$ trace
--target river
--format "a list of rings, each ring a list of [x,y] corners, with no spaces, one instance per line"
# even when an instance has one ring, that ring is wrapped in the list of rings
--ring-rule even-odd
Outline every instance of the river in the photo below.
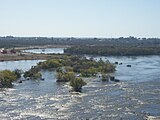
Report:
[[[20,84],[15,82],[13,88],[7,89],[0,91],[0,119],[9,119],[15,120],[19,119],[26,120],[24,119],[35,120],[48,119],[77,120],[81,119],[98,120],[107,120],[105,119],[114,120],[152,120],[156,120],[160,119],[160,56],[133,57],[98,57],[98,56],[93,59],[97,60],[101,58],[104,60],[108,60],[113,63],[116,61],[122,62],[122,65],[117,65],[116,70],[114,74],[116,78],[120,80],[120,83],[108,82],[101,82],[99,78],[86,79],[87,85],[83,87],[82,93],[69,92],[70,88],[68,83],[56,83],[56,73],[52,71],[42,71],[43,77],[46,79],[43,81],[25,81]],[[25,61],[18,61],[0,62],[0,70],[9,69],[13,70],[17,68],[25,71],[29,69],[32,65],[36,65],[39,61],[31,60]],[[132,67],[125,67],[129,64]]]
[[[45,49],[39,48],[41,49],[33,49],[23,50],[23,52],[33,53],[40,54],[63,54],[64,53],[64,49],[66,48],[43,48]]]

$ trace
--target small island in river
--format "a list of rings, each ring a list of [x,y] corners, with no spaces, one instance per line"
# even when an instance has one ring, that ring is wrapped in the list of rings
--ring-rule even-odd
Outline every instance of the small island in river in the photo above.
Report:
[[[110,63],[109,61],[104,62],[104,61],[101,60],[97,61],[93,60],[92,58],[88,59],[86,57],[74,56],[64,56],[63,58],[53,59],[48,60],[43,62],[38,63],[37,66],[32,66],[32,68],[24,73],[24,77],[27,78],[36,79],[41,78],[42,75],[41,75],[40,71],[43,70],[55,70],[57,73],[57,82],[70,82],[70,84],[76,92],[77,91],[81,91],[82,85],[83,87],[86,83],[83,80],[82,78],[89,77],[97,76],[97,74],[100,74],[104,76],[108,74],[109,73],[113,73],[115,70],[115,65]],[[105,81],[104,78],[103,76],[103,81]]]

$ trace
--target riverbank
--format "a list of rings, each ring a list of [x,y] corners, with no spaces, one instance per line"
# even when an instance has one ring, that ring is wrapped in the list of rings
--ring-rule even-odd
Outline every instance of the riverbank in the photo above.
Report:
[[[37,46],[39,45],[35,46],[23,47],[15,47],[16,50],[23,50],[36,49],[40,49],[53,48],[69,48],[71,46],[67,45],[45,45],[39,46],[41,45]]]
[[[46,45],[42,46],[34,46],[24,47],[20,47],[5,49],[6,53],[0,52],[0,61],[11,61],[28,60],[45,60],[52,59],[56,57],[58,57],[58,58],[64,55],[61,54],[63,54],[63,50],[64,48],[68,48],[70,46],[64,45]],[[16,52],[12,53],[14,52],[9,52],[13,49]],[[56,51],[59,47],[60,50],[58,51]],[[34,50],[36,51],[40,51],[38,52],[34,52]],[[54,50],[55,48],[56,50]]]
[[[12,61],[27,60],[44,60],[53,59],[58,57],[58,58],[63,56],[65,55],[56,55],[52,54],[54,55],[43,54],[39,54],[25,53],[17,53],[15,54],[0,54],[0,61]]]

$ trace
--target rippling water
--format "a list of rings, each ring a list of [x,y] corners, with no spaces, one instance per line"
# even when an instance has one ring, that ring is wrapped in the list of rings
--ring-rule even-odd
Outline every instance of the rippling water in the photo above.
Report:
[[[56,83],[56,73],[49,71],[42,71],[43,76],[45,79],[45,81],[25,81],[21,84],[16,83],[12,89],[6,89],[0,92],[0,119],[28,119],[32,120],[49,119],[71,119],[76,120],[82,119],[103,120],[107,119],[112,120],[131,120],[160,119],[160,56],[150,56],[146,57],[129,57],[131,58],[123,57],[101,57],[103,60],[109,60],[112,62],[118,61],[124,63],[121,65],[117,65],[117,70],[114,74],[116,78],[122,81],[118,83],[110,82],[101,82],[98,78],[86,79],[88,84],[83,87],[83,93],[73,93],[69,92],[70,88],[68,84],[62,83],[60,84]],[[17,67],[24,66],[20,69],[26,70],[30,68],[30,66],[35,65],[38,61],[19,61],[15,62],[0,62],[0,69],[14,69]],[[130,68],[126,67],[127,63],[133,66]],[[100,57],[94,57],[98,60]]]
[[[42,61],[45,61],[43,60],[23,60],[19,61],[10,61],[0,62],[0,70],[7,70],[5,69],[11,70],[20,69],[24,71],[26,71],[30,69],[32,65],[33,66],[34,66],[38,63]]]

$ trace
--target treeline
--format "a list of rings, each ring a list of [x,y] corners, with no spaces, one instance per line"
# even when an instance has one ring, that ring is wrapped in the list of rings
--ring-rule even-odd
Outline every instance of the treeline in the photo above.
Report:
[[[148,55],[160,55],[160,47],[135,47],[131,46],[127,47],[129,46],[124,47],[112,46],[75,46],[65,49],[64,53],[69,54],[82,54],[80,55],[84,54],[95,55],[112,56],[112,55],[115,56],[131,56]]]
[[[124,37],[116,38],[73,38],[75,37],[67,38],[63,38],[45,37],[16,37],[9,36],[5,37],[0,37],[0,48],[4,48],[19,47],[35,46],[38,45],[42,46],[45,45],[80,45],[96,45],[101,46],[105,45],[120,46],[155,46],[159,46],[160,44],[160,39],[156,38],[138,38],[132,37],[122,38]]]

